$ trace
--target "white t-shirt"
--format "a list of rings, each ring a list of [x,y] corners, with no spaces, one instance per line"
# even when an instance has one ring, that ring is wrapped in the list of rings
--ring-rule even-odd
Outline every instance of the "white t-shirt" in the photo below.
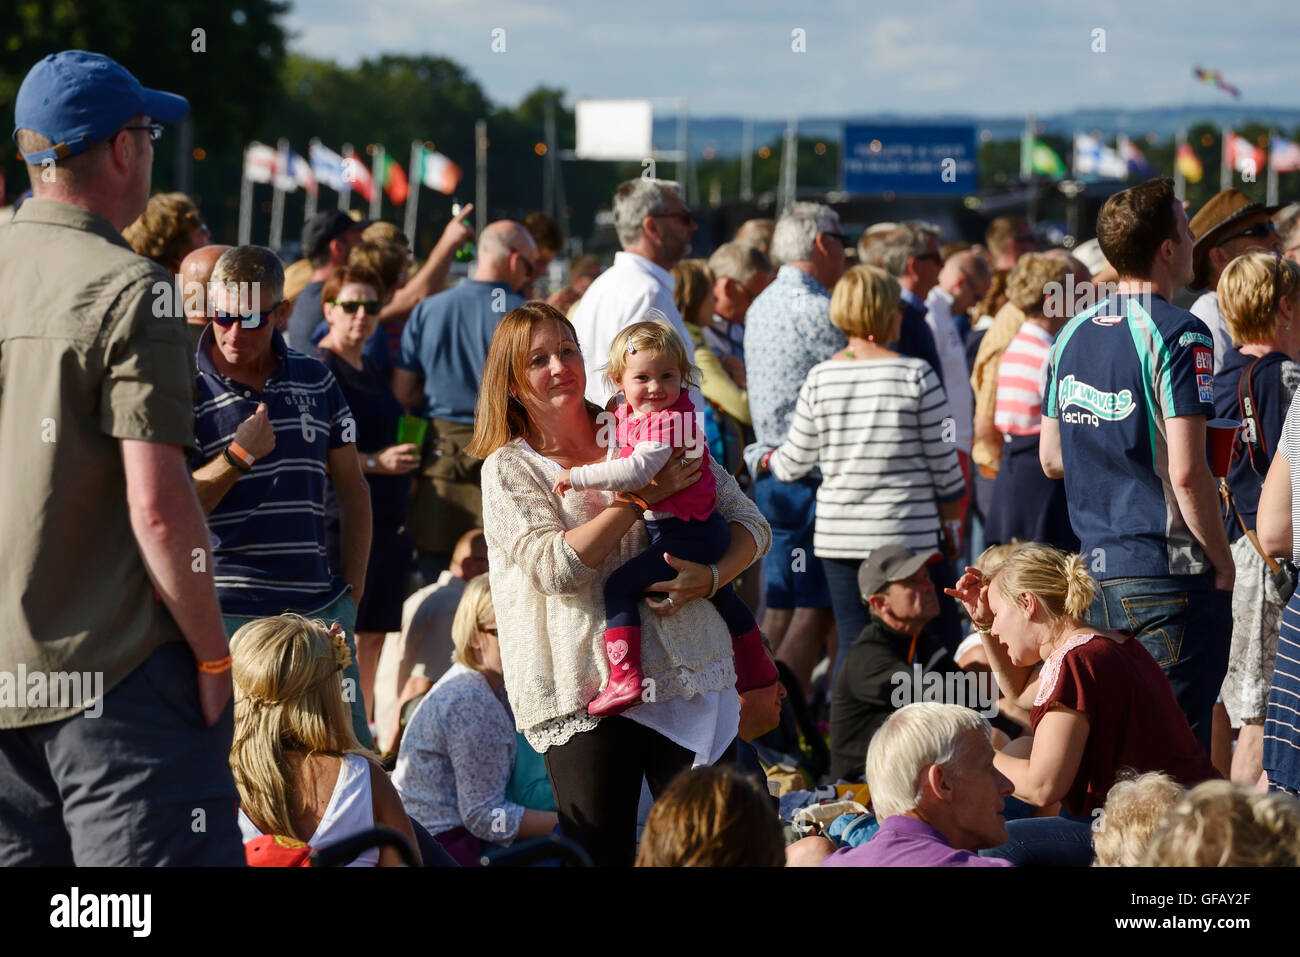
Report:
[[[651,308],[657,309],[680,336],[689,356],[694,354],[692,339],[674,303],[673,297],[674,281],[669,272],[645,257],[633,253],[617,252],[611,267],[595,279],[579,302],[572,320],[585,361],[587,375],[586,398],[603,408],[614,393],[605,379],[611,345],[616,334],[630,324],[647,319]],[[699,417],[706,404],[698,388],[692,388],[689,394]],[[698,427],[704,429],[702,417]]]
[[[369,761],[360,755],[350,753],[343,755],[338,777],[328,805],[315,832],[306,843],[313,849],[321,849],[375,827]],[[264,835],[259,830],[241,809],[237,815],[243,841],[248,842]],[[379,864],[379,850],[376,846],[363,852],[347,866],[354,867],[373,867]]]
[[[966,361],[966,350],[952,314],[953,297],[937,285],[926,296],[926,321],[933,335],[942,369],[943,381],[951,414],[955,423],[956,448],[969,456],[973,438],[974,396],[970,386],[970,375]]]

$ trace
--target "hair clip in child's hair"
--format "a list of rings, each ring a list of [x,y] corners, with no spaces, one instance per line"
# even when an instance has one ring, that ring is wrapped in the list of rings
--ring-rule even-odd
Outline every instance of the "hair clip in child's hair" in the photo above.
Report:
[[[629,341],[626,348],[629,355],[635,355],[637,351],[635,347],[629,339]]]

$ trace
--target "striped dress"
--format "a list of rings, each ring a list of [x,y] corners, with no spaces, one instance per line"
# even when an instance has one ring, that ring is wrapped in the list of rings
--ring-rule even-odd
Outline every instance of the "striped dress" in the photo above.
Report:
[[[1262,764],[1267,773],[1270,789],[1300,794],[1300,589],[1290,599],[1283,613],[1272,683],[1268,701],[1264,731]],[[1277,451],[1290,465],[1292,528],[1292,559],[1300,562],[1300,415],[1294,400],[1288,412]]]
[[[781,481],[795,481],[818,464],[823,476],[817,492],[813,550],[819,558],[863,559],[883,544],[899,544],[916,553],[934,552],[940,539],[939,503],[959,500],[966,489],[956,454],[956,431],[942,386],[927,361],[900,356],[867,360],[830,360],[812,367],[800,391],[787,439],[771,456],[770,470]]]

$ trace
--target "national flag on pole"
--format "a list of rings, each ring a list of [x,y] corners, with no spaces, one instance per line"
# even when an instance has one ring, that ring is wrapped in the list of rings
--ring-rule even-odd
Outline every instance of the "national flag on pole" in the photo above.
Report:
[[[423,150],[421,168],[418,179],[427,187],[444,194],[450,195],[454,193],[463,174],[459,166],[441,153]]]
[[[275,188],[284,192],[295,192],[298,188],[298,181],[294,178],[292,170],[292,161],[293,155],[290,149],[276,150],[276,166],[273,178],[273,183]]]
[[[1125,179],[1128,174],[1128,165],[1116,151],[1104,145],[1100,139],[1087,134],[1077,133],[1074,140],[1075,167],[1074,171],[1076,175],[1094,175],[1102,178]]]
[[[1203,83],[1212,83],[1217,87],[1235,98],[1240,98],[1240,90],[1226,82],[1219,70],[1211,70],[1195,67],[1193,71],[1194,76]]]
[[[1224,147],[1225,162],[1236,171],[1244,175],[1256,176],[1264,170],[1266,159],[1264,150],[1257,147],[1229,130],[1225,136]]]
[[[1273,135],[1270,142],[1270,162],[1275,172],[1291,172],[1300,171],[1300,145]]]
[[[1127,136],[1120,134],[1117,138],[1117,152],[1127,165],[1129,172],[1138,177],[1149,179],[1157,176],[1157,171],[1138,148]]]
[[[318,194],[317,181],[307,160],[299,154],[290,149],[289,154],[290,174],[296,183],[304,188],[312,197]]]
[[[1033,172],[1047,175],[1054,179],[1061,179],[1065,177],[1067,172],[1065,165],[1057,153],[1049,146],[1041,141],[1035,141],[1032,147],[1031,156],[1031,167]]]
[[[253,183],[270,183],[275,175],[279,164],[278,152],[274,147],[254,141],[248,145],[244,157],[244,177]]]
[[[1175,159],[1176,166],[1188,183],[1197,184],[1203,177],[1203,165],[1193,149],[1189,144],[1184,143],[1177,148]]]
[[[343,157],[318,142],[313,141],[309,148],[311,171],[318,182],[337,192],[343,192],[350,188],[345,178],[345,165]]]
[[[365,163],[356,156],[352,155],[344,158],[344,177],[350,189],[356,192],[368,202],[373,198],[375,188],[372,176]]]
[[[383,157],[382,186],[395,206],[404,204],[409,193],[409,184],[405,173],[399,164],[386,152]]]

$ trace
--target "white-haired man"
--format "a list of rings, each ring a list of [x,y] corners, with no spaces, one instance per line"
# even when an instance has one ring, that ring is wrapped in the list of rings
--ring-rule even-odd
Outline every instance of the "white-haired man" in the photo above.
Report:
[[[579,302],[572,319],[585,360],[587,375],[586,397],[603,408],[613,393],[604,376],[610,346],[617,333],[628,325],[655,316],[650,310],[657,310],[688,346],[693,341],[673,301],[674,281],[669,270],[688,253],[696,223],[673,184],[663,180],[638,178],[621,183],[614,194],[613,207],[616,233],[623,251],[616,253],[613,265],[594,280]],[[704,400],[697,387],[689,391],[698,415],[704,407]]]
[[[824,855],[820,866],[1004,867],[1013,865],[1006,859],[980,856],[977,851],[999,847],[1007,841],[1008,833],[1003,811],[1005,800],[1013,791],[1013,783],[995,768],[990,724],[979,712],[954,704],[924,702],[907,705],[892,714],[873,735],[866,759],[867,782],[880,831],[866,843]],[[834,846],[823,838],[809,838],[792,847],[789,854],[805,863]]]
[[[478,259],[474,276],[424,300],[413,310],[403,330],[400,353],[392,379],[393,391],[401,405],[430,422],[424,446],[424,459],[410,511],[411,530],[420,556],[420,571],[426,582],[432,584],[449,565],[455,544],[464,533],[482,525],[482,504],[478,478],[481,462],[461,452],[472,436],[475,408],[482,372],[493,335],[504,314],[525,302],[519,291],[536,276],[537,247],[532,237],[520,223],[504,219],[486,226],[478,242]]]
[[[822,204],[803,202],[790,205],[775,228],[771,250],[773,260],[782,264],[774,281],[754,300],[746,314],[744,345],[746,368],[756,444],[747,450],[747,462],[756,478],[754,492],[757,504],[772,526],[773,546],[764,564],[767,609],[762,628],[777,646],[777,658],[787,663],[806,691],[810,690],[811,674],[826,642],[834,643],[830,596],[823,567],[813,552],[814,511],[819,477],[811,476],[785,484],[760,468],[753,451],[779,447],[786,440],[798,395],[810,369],[847,346],[846,336],[829,322],[830,291],[845,270],[845,241],[836,211]]]

